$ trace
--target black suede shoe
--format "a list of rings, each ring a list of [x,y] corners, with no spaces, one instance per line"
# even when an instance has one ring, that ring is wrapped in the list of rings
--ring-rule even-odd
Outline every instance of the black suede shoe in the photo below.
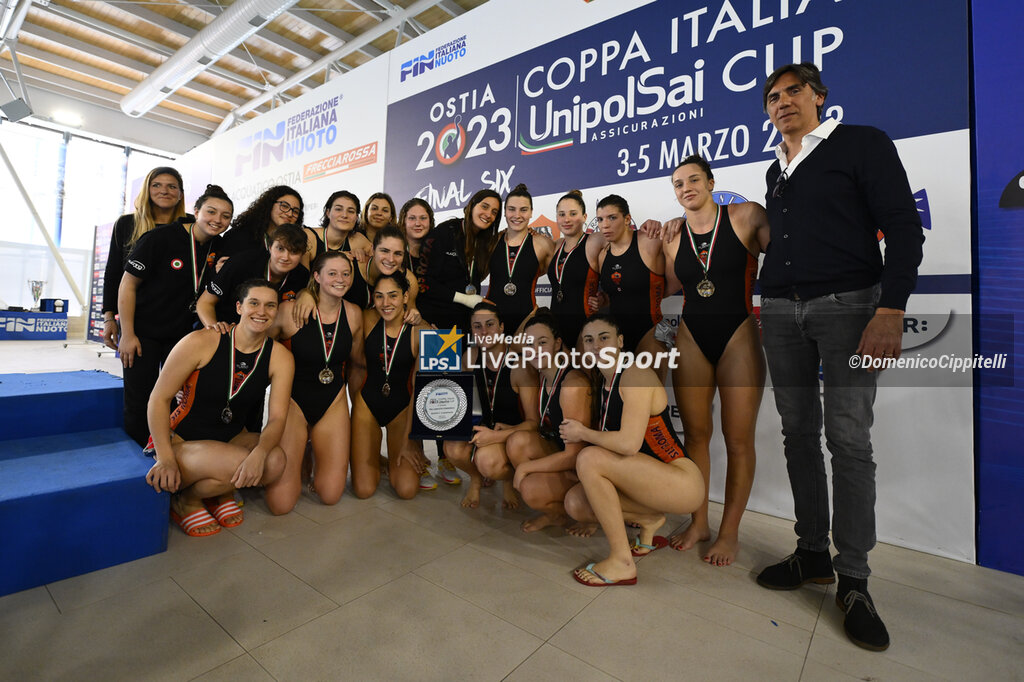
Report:
[[[838,607],[845,611],[844,630],[851,641],[862,648],[874,651],[884,651],[889,647],[890,639],[886,628],[875,608],[872,600],[866,589],[866,580],[863,589],[850,589],[844,592],[837,591],[836,602]]]
[[[757,583],[763,587],[775,590],[792,590],[810,582],[821,584],[830,584],[835,582],[835,578],[830,555],[828,551],[815,552],[798,548],[795,552],[781,562],[767,567],[761,571],[757,578]]]

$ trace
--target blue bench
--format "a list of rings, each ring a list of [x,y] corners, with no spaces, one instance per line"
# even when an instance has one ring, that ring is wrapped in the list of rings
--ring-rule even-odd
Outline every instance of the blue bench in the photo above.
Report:
[[[165,551],[167,544],[169,495],[155,493],[143,480],[152,462],[121,429],[121,380],[101,372],[72,372],[29,375],[0,375],[0,585],[0,596]]]

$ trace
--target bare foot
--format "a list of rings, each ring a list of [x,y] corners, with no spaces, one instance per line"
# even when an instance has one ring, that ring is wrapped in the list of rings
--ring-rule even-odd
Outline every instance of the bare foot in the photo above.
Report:
[[[696,523],[691,523],[685,530],[670,537],[669,541],[671,546],[678,551],[685,551],[693,547],[699,542],[703,542],[710,539],[710,530],[708,526],[704,525],[698,527]]]
[[[521,530],[525,533],[529,533],[538,531],[549,526],[558,524],[561,519],[553,518],[545,514],[542,514],[534,518],[523,521],[521,525]]]
[[[734,560],[738,551],[738,537],[734,536],[726,536],[720,533],[718,537],[707,553],[703,558],[704,561],[714,566],[729,566]]]
[[[597,528],[597,524],[589,523],[577,522],[566,526],[566,533],[573,536],[580,537],[589,537],[593,535]]]
[[[623,563],[609,558],[594,564],[590,570],[583,568],[576,569],[575,573],[580,580],[589,585],[602,585],[609,581],[613,582],[635,578],[637,573],[635,564],[632,560]]]
[[[480,479],[473,479],[471,478],[469,487],[465,496],[461,502],[461,506],[464,508],[475,509],[479,507],[480,499],[480,493],[481,483]]]
[[[503,509],[512,510],[518,509],[520,503],[518,495],[514,488],[512,486],[510,481],[502,481],[502,490],[503,498],[502,505]]]

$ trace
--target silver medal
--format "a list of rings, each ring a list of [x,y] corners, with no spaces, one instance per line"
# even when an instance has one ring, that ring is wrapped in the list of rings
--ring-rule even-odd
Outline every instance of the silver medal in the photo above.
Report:
[[[472,284],[468,284],[465,289],[465,293],[469,295],[473,295],[477,294],[477,291],[476,287]]]
[[[556,294],[556,301],[560,303],[564,301],[564,295],[563,291],[559,288]]]
[[[503,291],[506,296],[513,296],[517,293],[517,288],[515,284],[510,282],[504,286]]]
[[[221,413],[221,421],[226,424],[231,424],[233,417],[233,413],[230,406],[226,406]]]
[[[320,383],[326,385],[331,384],[334,380],[334,375],[333,371],[329,368],[325,368],[319,372],[318,377]]]
[[[386,398],[390,396],[391,390],[389,383],[385,382],[382,386],[381,391],[383,396]]]

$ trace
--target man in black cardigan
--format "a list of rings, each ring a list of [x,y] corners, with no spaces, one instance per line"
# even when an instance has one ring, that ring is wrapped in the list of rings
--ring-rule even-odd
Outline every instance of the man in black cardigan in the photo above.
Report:
[[[879,129],[819,120],[828,91],[813,63],[783,65],[769,76],[763,91],[765,109],[783,140],[776,149],[778,160],[768,169],[766,205],[772,233],[761,273],[761,316],[767,358],[784,437],[784,447],[794,500],[798,541],[794,555],[761,571],[757,582],[770,589],[794,589],[808,582],[831,583],[835,581],[829,547],[829,497],[820,440],[823,418],[827,445],[832,456],[834,567],[839,576],[837,603],[845,612],[844,627],[852,642],[871,650],[885,650],[890,638],[867,590],[868,553],[875,543],[875,469],[870,438],[877,373],[859,366],[860,357],[895,358],[900,355],[904,313],[922,257],[923,230],[905,171],[891,140]],[[819,389],[819,363],[824,379],[824,412]],[[881,230],[887,247],[883,264],[878,238]]]

